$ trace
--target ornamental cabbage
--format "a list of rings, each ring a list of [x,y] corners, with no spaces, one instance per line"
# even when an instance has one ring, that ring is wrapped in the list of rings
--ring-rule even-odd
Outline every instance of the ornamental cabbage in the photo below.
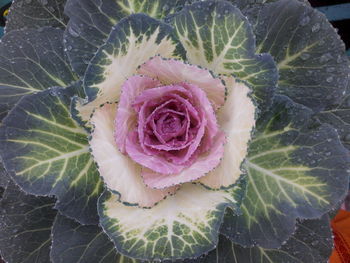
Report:
[[[336,209],[348,190],[350,165],[348,133],[350,67],[343,43],[325,17],[302,0],[232,0],[228,1],[170,0],[28,0],[14,2],[11,8],[5,35],[0,42],[0,115],[3,119],[0,128],[0,156],[4,167],[0,186],[5,189],[1,202],[0,253],[7,262],[223,262],[327,262],[332,246],[328,213]]]

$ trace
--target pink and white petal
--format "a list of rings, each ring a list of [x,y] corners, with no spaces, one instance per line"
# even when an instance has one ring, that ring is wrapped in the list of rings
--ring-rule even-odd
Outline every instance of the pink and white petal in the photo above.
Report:
[[[142,207],[150,207],[164,198],[170,193],[174,192],[176,188],[169,188],[158,190],[147,187],[143,182],[141,175],[141,166],[133,161],[128,157],[120,153],[114,139],[114,122],[117,104],[106,104],[95,111],[91,119],[91,122],[94,128],[90,141],[90,145],[94,159],[97,163],[99,172],[105,183],[109,189],[120,194],[120,201],[132,204],[136,204]]]
[[[137,122],[137,114],[132,106],[136,97],[139,96],[142,91],[153,88],[161,84],[159,81],[145,76],[136,75],[131,77],[124,83],[122,87],[122,91],[119,104],[118,105],[117,113],[115,121],[115,140],[118,147],[121,152],[125,154],[125,144],[126,138],[128,133],[136,128]]]
[[[137,132],[130,132],[126,141],[126,151],[129,156],[137,163],[143,166],[153,170],[159,173],[165,174],[169,174],[178,173],[184,168],[183,166],[174,164],[168,161],[163,157],[161,156],[149,155],[145,153],[139,143]]]
[[[245,84],[235,82],[234,77],[224,78],[229,92],[225,105],[217,112],[219,127],[225,131],[227,137],[227,141],[223,158],[218,167],[207,175],[201,178],[199,181],[208,187],[216,189],[223,187],[227,187],[235,183],[241,174],[240,167],[246,156],[248,147],[248,143],[251,137],[251,132],[255,124],[255,113],[256,109],[249,95],[250,89]]]
[[[138,70],[139,73],[155,78],[158,78],[162,83],[167,85],[172,84],[183,82],[187,82],[196,85],[200,88],[205,91],[209,100],[213,105],[215,110],[222,106],[225,101],[225,86],[220,78],[214,77],[212,73],[208,70],[197,66],[185,63],[179,60],[173,59],[165,59],[160,56],[155,56],[142,65]]]
[[[212,146],[211,150],[199,156],[198,158],[191,166],[187,167],[177,174],[165,175],[166,174],[157,173],[147,168],[142,170],[142,176],[146,185],[153,188],[158,189],[165,189],[168,187],[176,185],[187,182],[195,181],[209,172],[219,165],[221,159],[224,153],[224,145],[226,140],[224,132],[219,131],[216,137]]]

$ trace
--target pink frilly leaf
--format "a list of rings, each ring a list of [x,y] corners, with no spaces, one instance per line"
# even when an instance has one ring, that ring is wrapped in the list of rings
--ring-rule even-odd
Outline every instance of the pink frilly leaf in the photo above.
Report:
[[[198,179],[205,175],[209,172],[217,167],[222,157],[224,152],[225,136],[224,132],[219,131],[216,136],[213,144],[210,151],[200,155],[194,163],[190,166],[183,169],[180,173],[176,174],[164,174],[155,172],[150,169],[144,168],[142,171],[142,176],[144,179],[145,184],[152,188],[161,189],[187,182],[193,181]]]
[[[115,140],[118,147],[121,152],[125,154],[125,143],[127,134],[135,128],[137,124],[137,112],[135,112],[132,106],[136,97],[143,91],[147,89],[153,88],[160,85],[160,81],[144,76],[137,75],[131,77],[123,84],[122,88],[122,92],[120,97],[120,101],[118,105],[117,114],[115,120]]]

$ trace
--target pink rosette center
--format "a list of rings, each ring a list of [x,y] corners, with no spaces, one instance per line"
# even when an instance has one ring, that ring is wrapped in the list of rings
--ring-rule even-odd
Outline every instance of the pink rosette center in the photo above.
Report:
[[[147,90],[140,94],[135,100],[133,106],[136,112],[139,112],[138,117],[138,127],[137,131],[140,144],[144,151],[150,155],[162,156],[168,161],[178,164],[183,164],[191,161],[191,157],[197,147],[190,147],[190,145],[200,140],[203,135],[203,132],[198,132],[202,125],[205,121],[200,117],[200,113],[192,103],[192,94],[186,89],[181,85],[172,85],[159,87]],[[156,168],[149,166],[145,166],[151,169],[157,171]],[[175,173],[179,170],[175,168]],[[164,172],[159,170],[158,172]]]
[[[218,165],[223,155],[223,148],[225,137],[218,127],[213,106],[208,98],[205,90],[195,84],[184,82],[167,83],[163,84],[160,80],[141,75],[135,75],[127,80],[123,86],[115,121],[115,140],[118,147],[121,152],[143,167],[142,175],[147,186],[155,188],[163,188],[195,180],[203,176]]]

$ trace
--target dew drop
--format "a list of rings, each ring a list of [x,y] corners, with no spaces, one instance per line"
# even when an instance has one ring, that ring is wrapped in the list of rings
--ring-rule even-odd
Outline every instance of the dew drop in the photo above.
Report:
[[[334,67],[330,67],[325,70],[329,73],[336,71],[335,70],[335,68]]]
[[[46,5],[48,4],[48,0],[40,0],[41,4]]]
[[[320,40],[318,43],[319,46],[323,46],[325,43],[325,41],[324,40]]]
[[[307,70],[306,72],[306,76],[311,76],[312,75],[312,71],[311,70]]]
[[[311,32],[318,32],[320,29],[320,24],[319,23],[315,23],[317,24],[313,25],[311,30],[313,31]]]
[[[74,29],[71,27],[70,28],[69,26],[68,31],[70,34],[71,35],[74,37],[79,37],[79,33]]]
[[[304,19],[303,17],[300,23],[301,26],[303,26],[307,25],[310,21],[310,17],[309,16],[305,16]]]
[[[170,8],[169,5],[165,4],[162,9],[163,9],[164,13],[165,12],[169,11]]]
[[[56,96],[60,95],[60,88],[58,87],[52,87],[49,92],[50,95],[52,96]]]
[[[319,241],[315,240],[316,241],[312,241],[311,244],[313,246],[314,246],[318,245]]]
[[[72,46],[67,46],[67,50],[69,51],[72,50]]]
[[[329,77],[325,80],[329,83],[331,83],[333,81],[333,77],[331,76]]]
[[[25,3],[30,4],[31,2],[31,0],[25,0]]]
[[[337,63],[342,63],[343,61],[341,56],[339,55],[338,54]]]
[[[322,55],[320,59],[320,63],[324,63],[328,61],[332,58],[332,55],[328,53],[327,53],[323,55]]]

